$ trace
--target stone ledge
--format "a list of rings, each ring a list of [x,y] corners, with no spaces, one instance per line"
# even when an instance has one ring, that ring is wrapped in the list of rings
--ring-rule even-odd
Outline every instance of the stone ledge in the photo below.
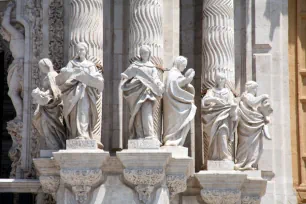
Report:
[[[0,192],[3,193],[38,193],[42,192],[42,190],[41,185],[39,180],[29,179],[0,179]]]

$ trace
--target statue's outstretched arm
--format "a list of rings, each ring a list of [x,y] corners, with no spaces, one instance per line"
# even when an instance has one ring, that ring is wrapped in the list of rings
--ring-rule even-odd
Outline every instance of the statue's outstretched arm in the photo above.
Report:
[[[14,39],[14,37],[16,38],[22,36],[24,36],[13,26],[12,26],[10,22],[11,18],[11,12],[15,5],[13,4],[15,3],[10,2],[8,5],[8,6],[4,14],[2,22],[2,26]]]

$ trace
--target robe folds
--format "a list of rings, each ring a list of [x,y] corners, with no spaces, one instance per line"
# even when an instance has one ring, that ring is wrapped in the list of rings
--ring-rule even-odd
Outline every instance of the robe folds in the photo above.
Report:
[[[98,112],[96,104],[99,98],[99,94],[103,91],[104,85],[104,80],[101,73],[97,69],[95,65],[91,62],[86,60],[82,62],[79,62],[75,60],[71,60],[66,67],[62,69],[60,74],[56,78],[57,83],[62,93],[63,107],[63,114],[66,126],[68,133],[68,139],[83,138],[90,139],[94,139],[93,131],[96,124],[98,120]]]
[[[136,61],[124,72],[123,71],[122,76],[123,80],[121,84],[121,89],[123,93],[123,97],[126,99],[130,112],[129,129],[130,135],[130,139],[144,138],[144,132],[152,132],[153,130],[151,127],[150,130],[144,130],[143,120],[141,112],[142,107],[144,103],[151,102],[153,105],[153,109],[152,113],[154,113],[157,107],[156,106],[157,98],[162,97],[163,91],[163,86],[157,74],[157,71],[154,65],[150,63],[146,64]]]
[[[196,113],[196,106],[194,105],[194,101],[195,91],[193,85],[189,84],[184,87],[180,87],[178,83],[180,79],[185,78],[178,69],[173,68],[169,71],[165,86],[165,92],[163,98],[163,134],[163,141],[166,145],[183,146],[187,135],[191,127],[191,123]]]
[[[247,99],[245,95],[243,95],[239,105],[239,120],[237,132],[238,132],[238,143],[236,159],[236,168],[244,168],[246,169],[257,168],[258,162],[263,150],[263,137],[265,136],[269,138],[268,128],[265,121],[265,116],[256,109],[252,108],[245,103]]]

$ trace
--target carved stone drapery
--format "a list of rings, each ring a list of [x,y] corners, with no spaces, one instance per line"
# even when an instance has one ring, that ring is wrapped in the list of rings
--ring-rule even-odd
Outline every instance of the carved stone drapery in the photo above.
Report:
[[[19,172],[21,166],[21,162],[22,142],[22,135],[23,123],[19,121],[12,120],[7,123],[7,130],[11,137],[13,142],[12,146],[9,151],[9,156],[12,162],[11,167],[10,178],[19,178],[18,172]]]
[[[60,185],[60,177],[58,176],[40,176],[39,179],[42,186],[42,189],[44,193],[51,194],[54,200],[56,200],[56,194],[58,189]]]
[[[85,42],[89,47],[87,59],[95,63],[98,68],[102,73],[103,67],[103,4],[103,0],[69,0],[64,3],[65,9],[67,11],[69,11],[69,24],[66,30],[64,31],[68,33],[68,39],[66,39],[65,46],[68,47],[67,53],[69,51],[68,59],[64,60],[69,60],[73,59],[76,55],[76,48],[77,44],[81,42]],[[97,108],[98,112],[98,120],[93,132],[94,138],[95,139],[101,142],[102,115],[102,102],[103,94],[100,94],[99,100],[96,103]]]
[[[65,183],[71,185],[72,189],[72,190],[75,195],[76,200],[80,203],[82,203],[86,202],[88,198],[88,194],[90,191],[93,185],[95,185],[101,182],[102,180],[102,173],[101,169],[86,169],[82,170],[70,169],[61,169],[60,173],[61,177]]]
[[[162,182],[165,176],[165,174],[164,169],[160,168],[152,169],[148,168],[138,169],[134,169],[126,168],[128,169],[124,169],[123,173],[125,180],[131,184],[135,185],[135,189],[137,192],[139,196],[139,200],[143,201],[145,203],[149,202],[151,199],[151,193],[153,192],[155,185],[156,185]]]
[[[151,56],[151,60],[157,67],[161,67],[163,64],[163,26],[162,22],[163,8],[163,0],[130,0],[130,17],[129,40],[129,56],[130,62],[132,62],[139,57],[139,47],[143,45],[149,46],[152,52]],[[154,117],[154,126],[155,132],[159,139],[161,133],[162,126],[161,121],[161,108],[162,104],[160,100],[156,104],[157,107],[153,117]],[[163,72],[160,69],[159,74],[161,80],[162,78]]]
[[[208,204],[235,204],[239,202],[241,198],[241,192],[238,190],[210,190],[205,189],[201,190],[201,196],[205,203],[206,202]]]

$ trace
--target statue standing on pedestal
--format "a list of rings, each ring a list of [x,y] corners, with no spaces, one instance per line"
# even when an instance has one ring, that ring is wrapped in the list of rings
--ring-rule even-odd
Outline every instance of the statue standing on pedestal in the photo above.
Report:
[[[16,113],[16,119],[22,121],[23,109],[22,93],[23,89],[23,82],[24,52],[25,44],[24,35],[10,23],[11,13],[15,5],[13,2],[10,2],[3,16],[1,33],[4,39],[10,42],[10,50],[14,59],[11,65],[9,66],[8,71],[7,81],[9,89],[8,94],[10,97],[14,106]]]
[[[33,90],[32,94],[33,100],[39,105],[34,113],[33,124],[40,134],[45,137],[46,144],[49,149],[54,150],[65,149],[65,130],[63,124],[62,107],[61,92],[56,83],[55,79],[58,74],[54,71],[52,62],[46,58],[39,61],[39,67],[41,72],[47,75],[43,81],[42,88],[37,88]]]
[[[98,70],[94,63],[85,59],[88,52],[88,44],[82,42],[77,45],[76,50],[77,55],[75,59],[71,60],[66,67],[62,68],[60,74],[56,78],[56,82],[62,92],[63,108],[63,115],[67,130],[67,139],[93,139],[93,134],[94,128],[98,120],[98,112],[96,104],[100,94],[104,88],[104,80],[102,74]],[[101,142],[97,141],[99,146],[101,147]]]
[[[190,84],[194,77],[195,73],[193,69],[189,69],[185,74],[185,76],[181,74],[185,69],[187,65],[187,60],[184,56],[180,56],[175,59],[173,66],[169,72],[165,84],[165,92],[163,98],[163,130],[164,134],[163,139],[165,146],[183,146],[187,135],[191,127],[191,123],[196,113],[196,107],[194,104],[194,100],[195,92],[194,87]]]
[[[238,136],[238,145],[236,159],[235,169],[240,170],[252,170],[257,168],[257,165],[263,150],[263,137],[266,137],[267,139],[271,139],[269,134],[267,125],[270,121],[269,116],[273,111],[268,100],[269,96],[265,94],[256,97],[258,84],[253,81],[248,81],[245,86],[246,90],[241,96],[241,100],[239,104],[239,111]]]
[[[222,160],[227,161],[232,161],[232,156],[228,149],[228,140],[233,141],[234,139],[234,134],[237,118],[238,120],[237,109],[237,105],[234,100],[234,96],[230,89],[225,87],[226,81],[225,75],[222,73],[217,73],[215,79],[216,84],[214,88],[208,90],[208,91],[202,100],[202,118],[205,132],[210,138],[209,144],[208,155],[208,160],[213,160],[218,161]]]
[[[128,67],[126,71],[121,74],[122,78],[122,84],[121,88],[123,92],[123,95],[126,100],[128,104],[131,116],[129,123],[130,139],[136,139],[140,138],[153,139],[159,140],[156,135],[154,131],[154,123],[153,114],[156,108],[156,102],[159,96],[161,98],[164,91],[164,85],[160,80],[157,73],[157,69],[155,65],[150,62],[151,51],[149,47],[144,45],[140,47],[140,55],[141,59],[134,62]]]

